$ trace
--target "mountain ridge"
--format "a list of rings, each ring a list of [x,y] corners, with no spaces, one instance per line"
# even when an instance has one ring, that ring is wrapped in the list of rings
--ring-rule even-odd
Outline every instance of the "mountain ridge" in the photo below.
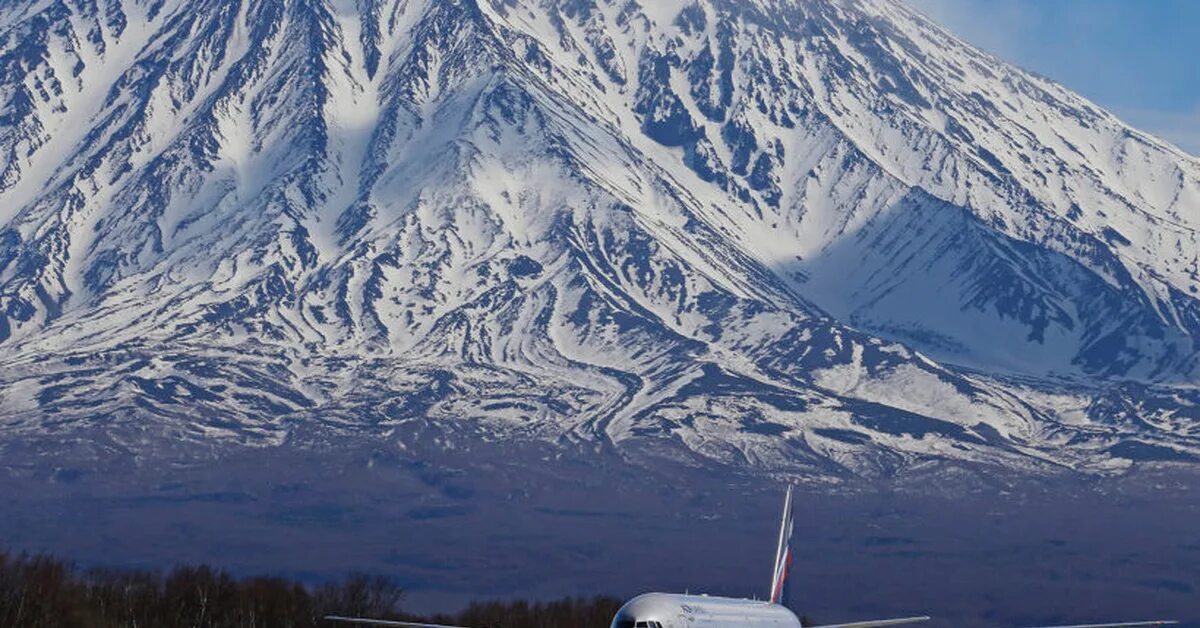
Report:
[[[425,421],[477,430],[483,437],[594,441],[632,450],[681,447],[701,461],[740,460],[754,468],[853,475],[931,461],[980,463],[1043,473],[1063,468],[1106,473],[1142,464],[1192,463],[1200,453],[1194,394],[1198,322],[1196,225],[1188,210],[1200,206],[1200,164],[1055,85],[976,52],[898,2],[473,2],[254,0],[204,3],[48,0],[0,11],[0,150],[11,157],[0,176],[0,258],[1,412],[10,440],[41,433],[87,433],[115,423],[191,441],[280,447],[295,421],[327,422],[346,431]]]

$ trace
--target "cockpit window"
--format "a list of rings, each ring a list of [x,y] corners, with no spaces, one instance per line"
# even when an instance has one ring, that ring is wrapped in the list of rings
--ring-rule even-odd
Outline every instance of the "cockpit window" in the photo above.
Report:
[[[618,620],[616,623],[616,628],[635,628],[635,622],[632,620]]]

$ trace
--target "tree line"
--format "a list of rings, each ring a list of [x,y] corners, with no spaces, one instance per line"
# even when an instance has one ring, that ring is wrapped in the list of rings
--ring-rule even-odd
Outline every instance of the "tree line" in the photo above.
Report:
[[[611,597],[571,598],[549,602],[509,601],[475,602],[456,614],[423,617],[403,611],[403,590],[393,578],[356,573],[336,582],[312,585],[280,577],[238,577],[209,566],[180,566],[168,571],[85,569],[46,555],[0,553],[0,626],[7,628],[331,628],[342,625],[323,620],[326,615],[335,615],[436,623],[485,628],[607,628],[621,601]]]

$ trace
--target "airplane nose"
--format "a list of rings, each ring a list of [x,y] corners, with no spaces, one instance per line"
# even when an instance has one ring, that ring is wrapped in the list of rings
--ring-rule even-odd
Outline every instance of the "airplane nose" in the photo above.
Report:
[[[627,607],[623,607],[615,615],[610,628],[635,628],[636,623],[636,619]]]

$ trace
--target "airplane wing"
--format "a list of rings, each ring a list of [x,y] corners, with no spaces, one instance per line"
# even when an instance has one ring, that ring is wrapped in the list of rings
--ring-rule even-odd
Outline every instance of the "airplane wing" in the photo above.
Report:
[[[463,628],[463,627],[413,622],[344,617],[338,616],[327,616],[323,618],[329,621],[370,626],[378,626],[400,628]],[[881,628],[927,621],[931,618],[927,616],[867,621],[817,626],[807,628]],[[1126,627],[1133,628],[1133,625],[1125,624],[1117,624],[1110,627],[1097,626],[1093,627],[1057,627],[1060,628],[1119,628]]]
[[[1041,628],[1140,628],[1156,626],[1162,626],[1178,624],[1178,621],[1170,620],[1158,620],[1154,621],[1146,621],[1128,622],[1095,624],[1084,624],[1064,626],[1038,627]]]
[[[399,628],[463,628],[461,627],[417,622],[413,622],[344,617],[340,616],[327,616],[323,618],[328,621],[361,625],[368,626],[379,626]]]
[[[919,616],[906,618],[879,620],[815,626],[805,628],[883,628],[883,627],[917,623],[929,620],[929,616]],[[1116,623],[1067,625],[1061,626],[1045,626],[1036,628],[1145,628],[1178,624],[1178,621],[1170,620],[1156,620],[1154,621],[1122,622]]]
[[[379,626],[397,628],[463,628],[461,627],[427,623],[343,617],[339,616],[327,616],[323,618],[329,621],[371,626]],[[875,620],[838,624],[828,624],[808,628],[880,628],[924,622],[931,619],[927,616],[910,617],[880,620]],[[1086,624],[1038,627],[1036,628],[1146,628],[1179,624],[1178,621],[1169,620],[1147,621],[1098,624]]]
[[[917,616],[913,617],[879,620],[875,620],[838,624],[830,624],[805,628],[881,628],[885,627],[917,623],[930,620],[930,616]]]

